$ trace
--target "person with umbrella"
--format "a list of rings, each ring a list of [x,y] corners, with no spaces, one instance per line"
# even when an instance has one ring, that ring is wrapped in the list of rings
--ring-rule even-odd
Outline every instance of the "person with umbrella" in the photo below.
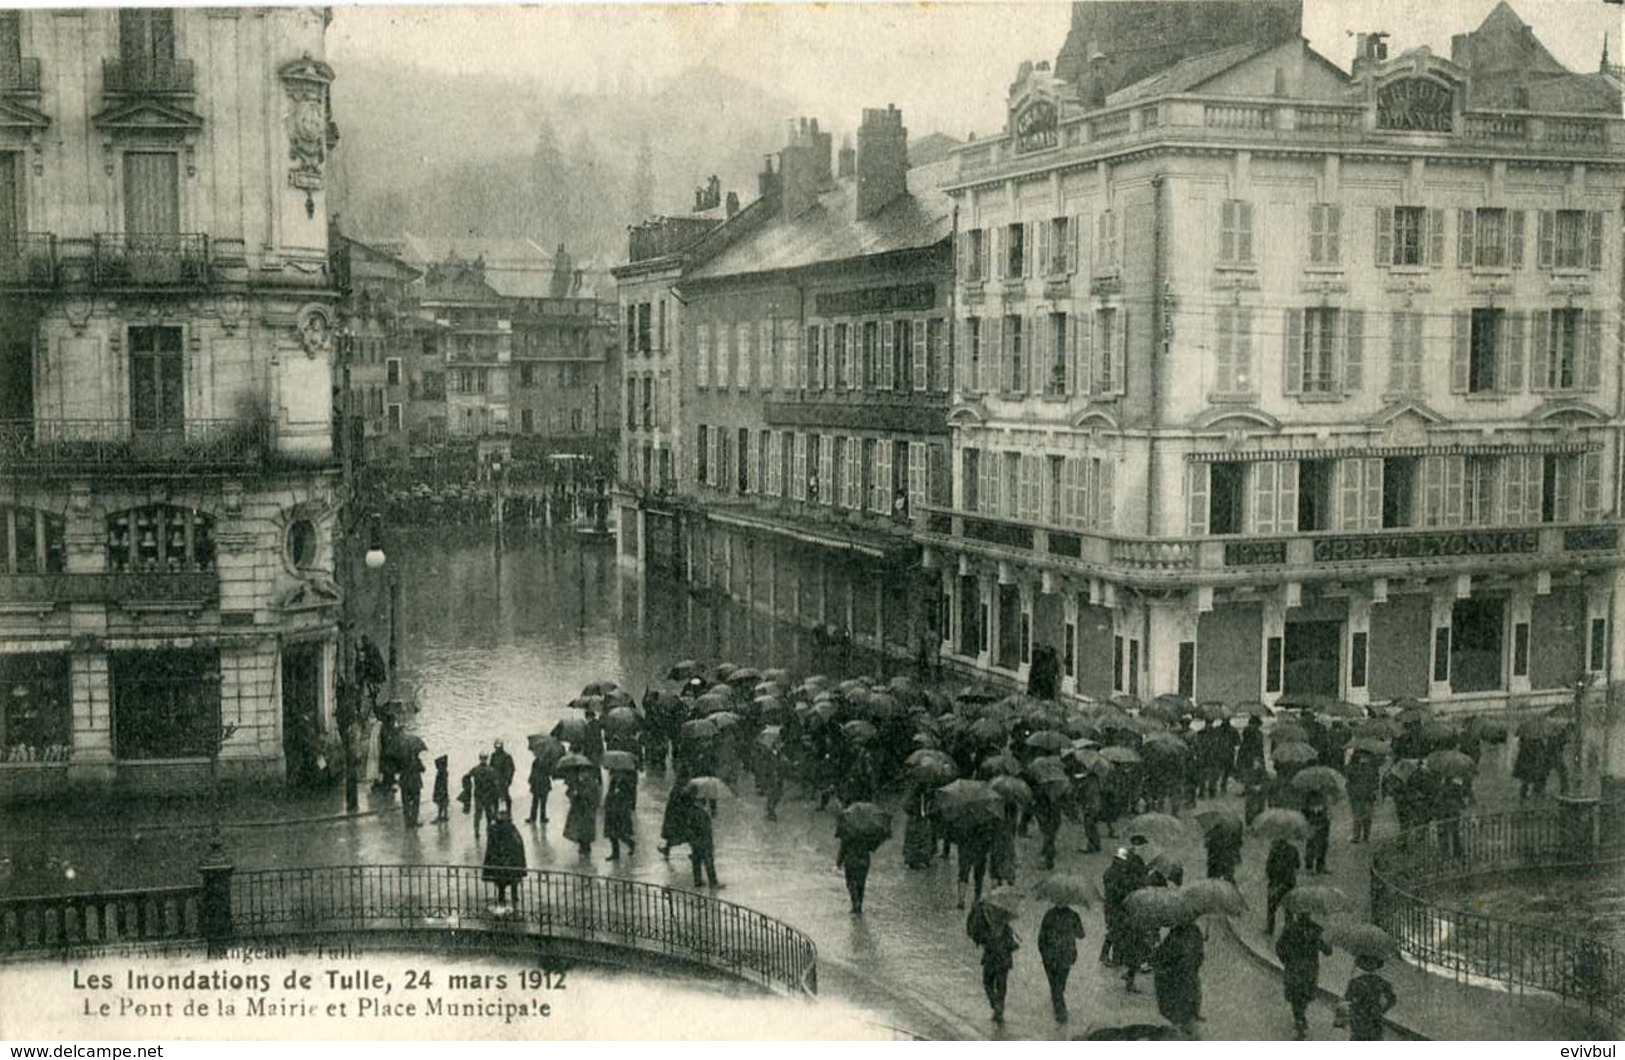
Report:
[[[1041,855],[1046,871],[1053,871],[1056,863],[1058,835],[1062,821],[1061,797],[1048,784],[1034,784],[1033,814],[1037,821],[1042,838]]]
[[[1237,752],[1241,739],[1241,734],[1236,731],[1232,718],[1227,717],[1214,730],[1215,756],[1218,770],[1217,787],[1217,794],[1225,794],[1228,790],[1231,777],[1237,772],[1236,763]]]
[[[1351,979],[1345,992],[1344,1001],[1348,1009],[1349,1039],[1356,1041],[1384,1040],[1385,1013],[1397,1003],[1397,997],[1390,982],[1379,973],[1384,963],[1383,959],[1371,954],[1358,954],[1355,963],[1360,974]]]
[[[1156,933],[1138,922],[1126,907],[1128,895],[1143,888],[1153,886],[1152,872],[1145,856],[1148,840],[1144,835],[1131,835],[1126,861],[1126,881],[1128,888],[1121,900],[1125,907],[1119,920],[1118,937],[1114,944],[1114,951],[1124,968],[1123,979],[1127,992],[1137,992],[1136,979],[1139,974],[1153,969],[1147,964],[1152,938]]]
[[[1266,810],[1268,801],[1266,786],[1267,776],[1262,763],[1238,771],[1242,781],[1244,805],[1244,821],[1248,826],[1262,813]]]
[[[583,860],[590,857],[592,844],[596,838],[596,817],[601,795],[601,778],[598,767],[589,761],[585,764],[570,769],[566,777],[566,793],[568,809],[564,832],[565,839],[576,842]]]
[[[1374,809],[1380,790],[1382,755],[1359,747],[1358,743],[1347,768],[1347,791],[1353,824],[1352,843],[1369,843]]]
[[[635,854],[634,821],[638,785],[637,758],[626,752],[608,752],[606,761],[612,761],[608,789],[604,799],[604,833],[611,843],[611,853],[606,860],[619,861],[621,844],[625,842],[629,854]],[[610,755],[624,755],[628,757],[610,759]]]
[[[419,816],[424,767],[416,751],[404,753],[399,764],[399,780],[401,795],[401,803],[404,825],[408,828],[416,828],[420,826]]]
[[[479,838],[482,821],[493,824],[496,819],[498,791],[496,775],[489,763],[489,754],[481,753],[477,764],[464,780],[472,795],[475,837]]]
[[[1535,737],[1532,730],[1527,734],[1520,728],[1518,739],[1518,747],[1511,774],[1520,781],[1520,800],[1526,800],[1532,792],[1538,795],[1545,794],[1550,767],[1546,741]]]
[[[439,824],[448,822],[449,792],[449,756],[442,755],[434,758],[435,775],[432,793],[432,798],[437,810],[437,816],[433,823]]]
[[[590,706],[584,710],[585,732],[579,751],[596,765],[600,762],[605,751],[603,730],[595,709]]]
[[[1250,717],[1244,730],[1239,736],[1234,764],[1235,773],[1244,775],[1253,769],[1263,770],[1265,758],[1263,733],[1261,718],[1255,714]]]
[[[491,823],[484,860],[483,878],[496,886],[498,905],[505,905],[524,877],[526,865],[526,856],[522,839],[508,812],[500,812]]]
[[[1310,832],[1305,848],[1305,868],[1313,875],[1326,875],[1328,871],[1326,866],[1331,825],[1326,799],[1319,792],[1312,792],[1305,799],[1302,811],[1310,826]]]
[[[765,797],[765,819],[770,822],[778,820],[777,807],[782,799],[785,787],[785,759],[781,740],[769,740],[764,738],[758,740],[756,747],[755,774],[758,791]]]
[[[1332,946],[1324,939],[1322,927],[1307,910],[1288,912],[1286,924],[1275,946],[1276,955],[1282,961],[1285,997],[1292,1011],[1296,1040],[1305,1040],[1308,1032],[1307,1008],[1317,995],[1320,957],[1332,954]]]
[[[673,846],[682,846],[689,844],[690,802],[698,801],[688,787],[687,779],[679,775],[669,793],[663,813],[661,832],[661,845],[657,848],[663,858],[669,858]]]
[[[529,771],[527,783],[531,796],[531,804],[526,824],[548,824],[547,803],[551,792],[552,780],[548,756],[554,752],[547,749],[547,745],[536,745],[534,749],[534,757]],[[556,748],[557,744],[550,745]]]
[[[1065,993],[1070,972],[1077,959],[1077,940],[1085,938],[1085,930],[1080,916],[1071,905],[1056,900],[1041,921],[1037,942],[1038,949],[1045,974],[1048,981],[1055,1021],[1059,1023],[1067,1023],[1069,1016]]]
[[[1223,879],[1235,883],[1235,871],[1241,860],[1244,840],[1242,822],[1230,816],[1217,818],[1204,835],[1207,879]]]
[[[702,797],[694,797],[687,800],[683,834],[689,846],[694,887],[703,887],[708,877],[711,890],[720,889],[726,886],[718,881],[715,857],[714,828],[711,815]]]
[[[1201,986],[1200,971],[1205,958],[1204,938],[1194,915],[1184,915],[1174,924],[1152,954],[1155,994],[1159,1013],[1172,1025],[1188,1036],[1194,1034],[1194,1023],[1201,1018]]]
[[[1003,1024],[1009,972],[1013,964],[1013,955],[1020,945],[1010,923],[1011,912],[978,897],[967,917],[966,930],[968,937],[982,949],[983,984],[985,993],[992,1009],[992,1018],[995,1023]]]
[[[1103,810],[1102,782],[1100,776],[1093,769],[1085,768],[1075,781],[1075,797],[1085,836],[1086,845],[1081,852],[1094,853],[1103,851],[1099,826]]]
[[[1016,831],[1021,808],[1016,802],[1005,805],[1002,821],[991,826],[991,846],[989,860],[989,871],[995,883],[1007,885],[1014,883],[1016,871]]]
[[[843,811],[838,821],[835,836],[839,844],[836,861],[836,869],[843,870],[853,915],[862,915],[866,884],[874,851],[890,833],[890,824],[884,813],[872,803],[854,803]]]
[[[1460,777],[1451,777],[1437,785],[1434,797],[1435,805],[1434,814],[1439,823],[1439,828],[1447,856],[1459,859],[1463,853],[1462,820],[1467,805],[1468,795],[1465,780]]]
[[[516,771],[516,767],[513,757],[505,750],[502,739],[496,739],[488,762],[496,777],[497,789],[498,809],[507,811],[511,817],[512,809],[511,787]]]
[[[1296,885],[1297,875],[1301,862],[1298,848],[1283,835],[1273,839],[1266,861],[1266,897],[1267,901],[1266,934],[1273,938],[1275,934],[1276,912],[1284,898]]]

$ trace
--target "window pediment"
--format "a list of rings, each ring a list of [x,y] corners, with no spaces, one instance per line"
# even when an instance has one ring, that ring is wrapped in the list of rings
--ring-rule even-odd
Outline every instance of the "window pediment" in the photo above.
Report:
[[[15,131],[26,133],[36,133],[42,131],[50,126],[51,120],[49,116],[35,108],[11,98],[0,97],[0,130]]]
[[[1279,432],[1282,423],[1276,418],[1254,407],[1228,407],[1207,410],[1197,417],[1194,425],[1201,429],[1222,429],[1228,431],[1249,431],[1261,428],[1273,432]]]
[[[178,144],[184,148],[187,177],[196,175],[194,145],[204,123],[202,116],[163,100],[145,98],[117,104],[104,110],[91,120],[101,130],[104,153],[104,168],[108,175],[113,175],[116,168],[116,146],[120,144],[160,142]]]
[[[1604,411],[1595,405],[1581,400],[1570,399],[1547,401],[1526,415],[1526,419],[1532,422],[1548,423],[1559,426],[1574,422],[1588,420],[1605,421],[1609,418]]]

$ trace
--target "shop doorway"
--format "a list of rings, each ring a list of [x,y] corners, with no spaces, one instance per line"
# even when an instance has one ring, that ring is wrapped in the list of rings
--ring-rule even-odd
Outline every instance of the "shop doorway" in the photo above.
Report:
[[[317,782],[322,774],[322,739],[320,710],[321,670],[321,644],[297,644],[283,647],[281,668],[283,720],[283,746],[287,781],[294,786],[308,786]]]
[[[1502,689],[1505,600],[1474,598],[1456,601],[1452,608],[1450,679],[1452,692],[1467,693]]]
[[[1288,622],[1285,628],[1283,691],[1286,696],[1323,696],[1336,699],[1340,694],[1342,622],[1334,621]]]

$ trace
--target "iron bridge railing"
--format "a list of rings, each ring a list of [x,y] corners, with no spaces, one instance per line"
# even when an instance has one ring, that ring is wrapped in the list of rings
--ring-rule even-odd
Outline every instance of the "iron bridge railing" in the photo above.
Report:
[[[1595,938],[1542,925],[1476,913],[1451,902],[1440,892],[1450,884],[1476,877],[1532,871],[1579,870],[1624,853],[1617,841],[1617,830],[1604,826],[1599,833],[1577,828],[1575,820],[1547,810],[1461,818],[1413,829],[1373,847],[1370,864],[1371,920],[1389,933],[1401,952],[1434,973],[1449,975],[1460,982],[1502,987],[1514,993],[1546,993],[1617,1026],[1625,1015],[1625,953]]]
[[[205,940],[210,923],[229,923],[234,938],[252,939],[374,931],[400,933],[470,932],[577,941],[657,954],[720,971],[785,993],[811,995],[817,992],[817,947],[804,932],[765,914],[703,894],[635,880],[534,869],[524,871],[505,905],[496,905],[494,885],[484,880],[482,866],[369,865],[239,871],[226,887],[164,888],[108,894],[0,899],[0,954],[46,954],[65,947],[102,945],[128,941]],[[210,893],[229,894],[229,921],[211,920]]]

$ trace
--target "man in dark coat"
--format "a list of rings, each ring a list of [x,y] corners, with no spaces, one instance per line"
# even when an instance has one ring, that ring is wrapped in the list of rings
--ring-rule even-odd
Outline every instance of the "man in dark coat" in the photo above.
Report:
[[[1256,768],[1262,770],[1265,762],[1263,733],[1261,719],[1256,715],[1249,718],[1247,725],[1238,740],[1234,769],[1236,773],[1245,775],[1250,769]]]
[[[1379,794],[1382,760],[1380,756],[1356,750],[1349,763],[1347,773],[1347,790],[1353,824],[1352,843],[1369,843],[1375,805]]]
[[[1231,822],[1220,822],[1208,831],[1205,836],[1206,868],[1207,877],[1235,882],[1235,870],[1241,859],[1244,838],[1242,830]]]
[[[530,810],[526,820],[526,824],[548,823],[547,804],[551,792],[552,776],[544,759],[539,754],[533,758],[529,772],[527,783],[531,796]]]
[[[957,847],[957,886],[958,908],[965,909],[965,893],[967,885],[974,878],[974,900],[980,902],[985,879],[993,853],[995,837],[994,833],[995,823],[989,823],[963,828],[953,833],[953,840]]]
[[[1305,1040],[1308,1031],[1307,1008],[1317,995],[1320,956],[1332,954],[1332,946],[1324,940],[1322,926],[1306,913],[1290,914],[1275,948],[1278,958],[1282,961],[1285,996],[1292,1011],[1296,1040]]]
[[[1077,959],[1077,941],[1085,936],[1084,926],[1078,913],[1070,906],[1057,904],[1047,911],[1040,925],[1037,944],[1042,964],[1048,981],[1055,1021],[1065,1023],[1069,1018],[1065,992],[1070,972]]]
[[[1148,873],[1147,866],[1137,853],[1127,848],[1118,848],[1102,879],[1103,911],[1106,933],[1101,947],[1100,960],[1109,966],[1116,966],[1125,963],[1129,952],[1135,949],[1126,937],[1134,931],[1125,908],[1126,897],[1145,884]],[[1136,965],[1138,961],[1138,953],[1134,954]]]
[[[511,816],[512,808],[511,787],[516,771],[516,766],[512,757],[504,748],[503,741],[499,739],[494,741],[493,750],[490,756],[489,763],[496,777],[498,792],[499,810],[506,810]]]
[[[1170,928],[1167,935],[1153,952],[1154,984],[1159,1013],[1171,1024],[1189,1036],[1201,1011],[1201,987],[1200,972],[1205,956],[1203,935],[1193,920],[1186,920]]]
[[[1465,812],[1468,798],[1466,786],[1462,778],[1450,778],[1437,786],[1435,796],[1435,818],[1439,823],[1439,829],[1447,857],[1459,858],[1463,854],[1463,842],[1461,817]]]
[[[1013,964],[1013,954],[1019,945],[1007,916],[1000,911],[993,910],[978,898],[967,917],[966,930],[968,935],[982,950],[983,982],[985,993],[992,1009],[992,1018],[995,1023],[1003,1023],[1009,972]]]
[[[1243,783],[1244,807],[1244,821],[1248,826],[1267,808],[1267,792],[1266,788],[1267,776],[1261,764],[1239,772]]]
[[[1102,846],[1099,825],[1102,814],[1102,784],[1099,776],[1092,771],[1086,770],[1083,775],[1075,780],[1076,799],[1086,839],[1086,845],[1082,852],[1090,853],[1101,852]]]
[[[1215,756],[1219,767],[1218,793],[1223,794],[1227,792],[1231,777],[1237,772],[1236,761],[1238,747],[1241,741],[1241,736],[1234,727],[1233,719],[1227,718],[1223,723],[1215,728],[1215,741],[1219,748]]]
[[[509,815],[502,812],[491,823],[484,861],[483,878],[497,887],[497,902],[504,905],[524,877],[526,858],[523,842]]]
[[[1329,840],[1331,824],[1327,805],[1324,798],[1317,794],[1310,796],[1304,805],[1302,812],[1311,827],[1305,850],[1305,868],[1313,875],[1327,875],[1326,861],[1329,848]]]
[[[612,851],[606,860],[617,861],[620,857],[620,846],[624,841],[630,854],[635,854],[634,819],[636,803],[638,773],[634,770],[611,770],[608,789],[604,799],[604,835],[611,841]]]
[[[424,766],[415,752],[404,756],[401,761],[399,778],[403,819],[406,828],[416,828],[420,826],[419,814]]]
[[[694,887],[704,886],[706,877],[712,889],[720,889],[726,885],[719,882],[715,862],[714,833],[712,819],[701,798],[687,799],[687,821],[684,831],[689,847]]]
[[[1361,974],[1351,979],[1346,991],[1344,1001],[1348,1005],[1350,1040],[1384,1040],[1385,1014],[1398,1001],[1391,984],[1379,972],[1384,962],[1378,958],[1362,955],[1356,958],[1356,965]]]
[[[777,807],[783,796],[785,784],[784,775],[786,764],[782,748],[778,743],[768,745],[758,745],[755,763],[755,772],[758,790],[764,796],[766,821],[777,821]]]
[[[1042,837],[1041,856],[1046,870],[1053,871],[1056,863],[1058,835],[1062,820],[1062,810],[1059,798],[1047,791],[1040,785],[1036,785],[1033,811]]]
[[[577,844],[582,859],[589,858],[597,832],[597,812],[601,800],[602,782],[597,766],[587,766],[571,771],[566,782],[568,809],[563,838]]]
[[[489,755],[481,753],[478,764],[469,772],[472,783],[475,834],[478,839],[482,821],[495,823],[497,812],[497,803],[500,797],[500,791],[495,772],[489,764]]]
[[[870,836],[853,835],[848,832],[845,820],[837,823],[836,838],[839,844],[835,868],[843,870],[848,891],[853,915],[862,915],[867,879],[875,846],[874,838]]]
[[[595,710],[589,708],[585,712],[586,733],[579,750],[586,757],[596,765],[601,761],[605,748],[602,726],[598,718]]]
[[[1273,840],[1266,861],[1267,905],[1266,934],[1274,937],[1277,910],[1286,894],[1296,886],[1297,873],[1301,863],[1300,855],[1296,846],[1284,837]]]

